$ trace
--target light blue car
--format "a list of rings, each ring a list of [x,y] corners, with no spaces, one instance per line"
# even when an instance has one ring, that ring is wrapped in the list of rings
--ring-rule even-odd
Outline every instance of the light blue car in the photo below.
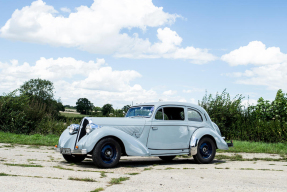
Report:
[[[170,161],[177,155],[192,155],[194,159],[197,163],[209,163],[215,158],[216,149],[222,149],[227,150],[233,143],[226,143],[220,132],[218,126],[212,122],[206,111],[201,107],[190,103],[172,102],[156,102],[154,103],[146,103],[134,106],[129,109],[125,117],[121,118],[103,117],[87,117],[83,118],[80,124],[72,124],[63,132],[55,149],[63,155],[64,159],[70,162],[80,162],[87,158],[92,158],[95,165],[101,168],[108,168],[115,167],[118,163],[121,156],[157,156],[163,160]]]

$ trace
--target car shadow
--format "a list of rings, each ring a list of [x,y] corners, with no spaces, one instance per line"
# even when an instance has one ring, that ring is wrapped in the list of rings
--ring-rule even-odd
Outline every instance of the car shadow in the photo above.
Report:
[[[185,158],[175,159],[171,161],[164,161],[160,159],[150,158],[141,158],[125,159],[124,156],[122,160],[121,158],[117,166],[117,168],[146,168],[151,166],[164,165],[173,166],[171,165],[189,164],[200,165],[196,163],[193,158]],[[61,164],[66,165],[76,165],[77,167],[86,168],[97,168],[91,159],[87,159],[80,163],[71,163],[63,161],[60,162]],[[226,163],[226,161],[218,160],[214,160],[209,164],[217,164]]]

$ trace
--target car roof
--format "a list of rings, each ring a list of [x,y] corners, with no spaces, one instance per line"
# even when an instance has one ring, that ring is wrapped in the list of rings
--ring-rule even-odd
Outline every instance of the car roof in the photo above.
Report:
[[[203,112],[206,112],[203,108],[198,105],[190,103],[184,102],[175,102],[168,101],[164,102],[156,102],[142,103],[135,105],[134,105],[131,107],[141,106],[154,105],[156,109],[157,108],[160,106],[170,105],[183,106],[192,107],[198,109]]]

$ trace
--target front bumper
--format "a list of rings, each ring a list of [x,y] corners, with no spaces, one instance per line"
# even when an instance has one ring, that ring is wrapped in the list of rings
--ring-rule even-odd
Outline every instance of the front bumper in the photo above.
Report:
[[[87,150],[85,149],[72,149],[71,152],[72,155],[83,155],[87,154]],[[56,148],[55,146],[55,151],[58,152],[62,153],[61,152],[61,148]]]

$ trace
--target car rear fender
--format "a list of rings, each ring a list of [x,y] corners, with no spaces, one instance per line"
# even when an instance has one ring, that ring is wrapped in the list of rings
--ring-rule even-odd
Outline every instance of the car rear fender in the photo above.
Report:
[[[211,137],[215,142],[217,148],[220,149],[226,150],[228,149],[228,145],[227,144],[221,136],[214,130],[210,128],[198,128],[193,134],[190,143],[190,148],[195,148],[200,140],[202,138],[206,136]]]

